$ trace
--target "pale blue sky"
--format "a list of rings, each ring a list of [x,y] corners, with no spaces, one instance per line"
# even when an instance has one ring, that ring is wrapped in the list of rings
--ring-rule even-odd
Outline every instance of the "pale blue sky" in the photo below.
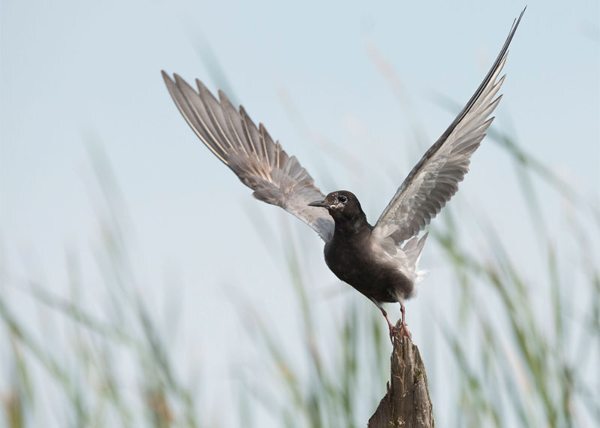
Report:
[[[290,319],[282,302],[289,302],[289,287],[272,287],[287,279],[284,268],[278,266],[259,239],[247,212],[278,228],[285,218],[277,209],[253,201],[248,190],[195,139],[170,100],[159,73],[161,69],[204,80],[212,90],[218,85],[199,53],[211,47],[236,95],[256,122],[263,121],[273,137],[279,139],[289,153],[297,155],[326,193],[341,187],[356,191],[373,222],[427,144],[432,143],[453,118],[438,104],[435,96],[442,93],[463,104],[481,81],[524,3],[467,1],[403,2],[282,2],[188,1],[22,2],[3,0],[0,4],[1,57],[0,94],[0,236],[9,268],[24,275],[32,257],[55,290],[61,291],[66,247],[84,254],[97,240],[93,176],[86,151],[86,141],[96,140],[109,157],[131,217],[139,268],[146,273],[151,294],[164,295],[164,272],[177,271],[184,282],[186,320],[183,324],[187,362],[208,365],[216,378],[228,376],[224,361],[237,325],[231,305],[217,306],[227,298],[223,283],[245,289],[254,304],[262,304],[265,319]],[[508,75],[496,126],[512,128],[525,148],[591,197],[598,198],[600,185],[600,39],[598,1],[531,1],[513,43],[505,70]],[[455,204],[465,204],[491,215],[495,224],[524,257],[534,244],[523,243],[531,225],[520,220],[523,208],[507,157],[488,140],[477,153]],[[320,274],[313,287],[324,294],[336,282],[321,260],[321,244],[308,228],[294,227],[312,253],[308,258]],[[374,50],[392,66],[403,85],[405,103],[400,103],[372,59]],[[416,312],[435,296],[432,280],[409,309]],[[560,200],[548,193],[547,211],[558,211]],[[435,273],[434,257],[426,252],[422,267]],[[417,142],[411,127],[417,117],[424,142]],[[288,111],[290,101],[305,125],[299,127]],[[551,224],[560,234],[561,216],[550,213]],[[236,260],[237,268],[231,270],[227,256]],[[339,149],[352,156],[350,162]]]

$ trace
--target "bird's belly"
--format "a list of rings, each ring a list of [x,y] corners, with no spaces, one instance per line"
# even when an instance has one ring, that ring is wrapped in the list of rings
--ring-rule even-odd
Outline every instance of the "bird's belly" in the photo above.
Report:
[[[325,247],[325,259],[329,268],[338,278],[347,283],[366,296],[379,302],[393,302],[410,297],[413,290],[413,282],[408,279],[392,261],[385,261],[375,257],[369,249],[361,248],[353,248],[345,246]]]

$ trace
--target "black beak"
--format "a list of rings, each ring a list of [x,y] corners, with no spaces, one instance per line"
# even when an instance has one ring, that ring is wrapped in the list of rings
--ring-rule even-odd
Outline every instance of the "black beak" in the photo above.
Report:
[[[328,208],[329,206],[330,205],[326,204],[324,200],[322,201],[315,201],[308,204],[310,206],[315,207],[319,207]]]

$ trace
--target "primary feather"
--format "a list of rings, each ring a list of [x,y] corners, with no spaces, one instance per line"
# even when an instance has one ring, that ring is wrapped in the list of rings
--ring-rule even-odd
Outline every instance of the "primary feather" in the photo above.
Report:
[[[199,138],[211,151],[217,157],[233,171],[245,185],[251,188],[256,198],[267,203],[281,207],[309,225],[327,242],[332,238],[334,226],[333,219],[323,210],[307,205],[315,200],[324,198],[323,193],[315,186],[312,178],[294,156],[288,156],[279,143],[274,141],[262,124],[257,127],[241,106],[238,111],[220,90],[218,101],[201,82],[197,80],[197,91],[175,73],[173,80],[164,70],[162,74],[169,92],[184,118]]]
[[[397,245],[416,235],[431,221],[458,190],[458,185],[468,171],[471,155],[478,148],[494,118],[490,117],[502,97],[497,95],[504,79],[500,74],[506,60],[510,43],[523,15],[524,10],[514,23],[504,44],[492,67],[468,103],[438,140],[431,147],[411,171],[377,221],[373,233],[381,240],[392,239]]]

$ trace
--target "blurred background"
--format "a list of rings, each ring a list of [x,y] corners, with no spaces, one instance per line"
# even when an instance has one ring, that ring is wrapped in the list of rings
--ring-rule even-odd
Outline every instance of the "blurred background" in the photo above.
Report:
[[[373,223],[413,165],[445,129],[482,80],[524,4],[520,2],[248,2],[236,1],[22,2],[2,0],[0,8],[0,426],[363,427],[385,393],[391,349],[384,320],[373,304],[332,276],[322,258],[322,241],[308,228],[279,209],[254,201],[247,189],[194,136],[171,101],[160,76],[161,68],[224,90],[308,169],[323,192],[346,188],[356,193]],[[586,427],[600,424],[600,206],[600,9],[597,1],[531,1],[509,52],[503,96],[495,121],[456,197],[432,224],[420,266],[429,272],[407,307],[408,323],[427,367],[435,415],[440,426],[513,426]]]

